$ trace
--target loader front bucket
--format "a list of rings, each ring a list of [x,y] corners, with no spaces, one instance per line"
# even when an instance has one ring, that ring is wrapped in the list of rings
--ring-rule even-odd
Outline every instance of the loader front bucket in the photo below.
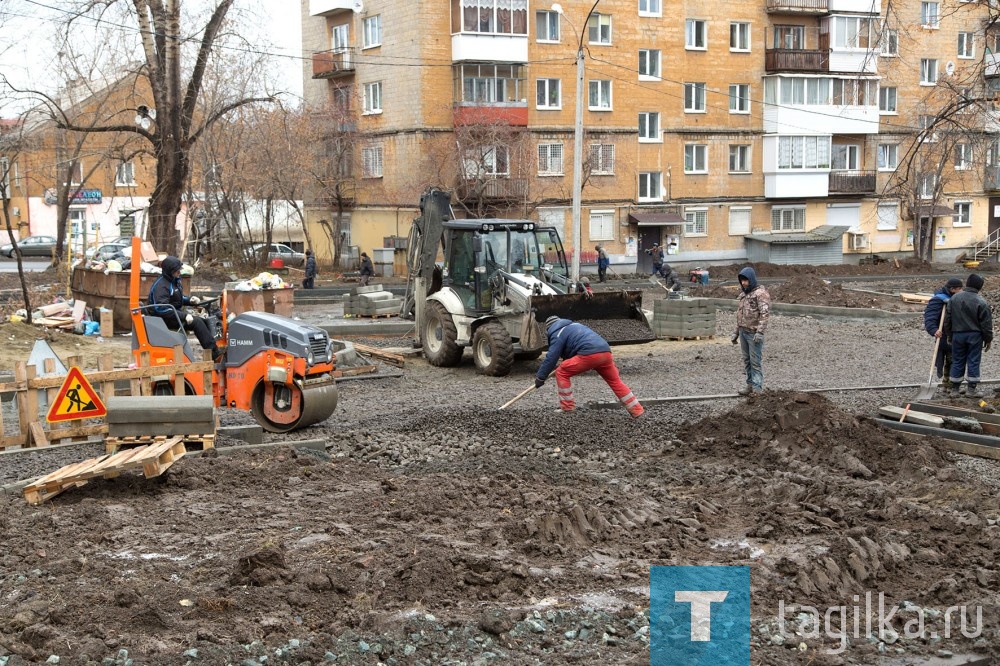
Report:
[[[535,312],[536,319],[540,324],[553,315],[582,323],[594,330],[607,340],[611,345],[640,344],[654,340],[655,336],[641,310],[642,290],[621,290],[612,292],[596,292],[589,297],[584,294],[574,294],[543,296],[535,295],[531,297],[530,306]]]

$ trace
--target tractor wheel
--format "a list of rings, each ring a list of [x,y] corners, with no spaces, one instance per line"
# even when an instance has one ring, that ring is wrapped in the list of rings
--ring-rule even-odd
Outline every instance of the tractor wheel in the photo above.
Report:
[[[444,305],[436,301],[432,301],[427,304],[426,318],[422,337],[424,354],[430,364],[439,367],[450,367],[457,366],[461,361],[463,350],[457,343],[457,329],[451,315],[447,310]]]
[[[159,381],[152,385],[152,396],[173,396],[175,395],[173,383],[167,381]],[[185,379],[185,390],[184,395],[195,395],[194,388]]]
[[[531,351],[530,352],[524,351],[516,352],[514,356],[516,361],[529,361],[538,359],[542,354],[544,350],[540,349],[539,350]]]
[[[513,345],[509,334],[502,324],[496,321],[491,321],[481,325],[476,331],[472,339],[473,356],[477,370],[480,374],[498,377],[507,376],[510,372],[514,359]]]

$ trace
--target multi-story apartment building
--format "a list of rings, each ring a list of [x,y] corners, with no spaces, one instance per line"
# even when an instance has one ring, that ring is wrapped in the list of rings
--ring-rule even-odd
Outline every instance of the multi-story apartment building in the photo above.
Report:
[[[744,0],[726,3],[668,3],[662,0],[573,0],[558,4],[525,0],[302,0],[306,103],[351,109],[350,131],[357,145],[345,213],[352,244],[381,248],[384,236],[405,235],[421,191],[430,184],[450,188],[458,215],[534,218],[559,227],[570,246],[573,160],[583,165],[581,248],[586,262],[594,245],[601,242],[620,263],[644,265],[643,248],[672,241],[678,262],[768,261],[810,263],[853,261],[871,252],[953,259],[1000,227],[1000,153],[994,144],[1000,130],[991,101],[1000,76],[985,29],[991,11],[985,3],[900,0],[888,11],[885,0]],[[583,151],[574,156],[578,46],[583,48]],[[334,212],[321,206],[310,209],[310,219],[329,218]]]

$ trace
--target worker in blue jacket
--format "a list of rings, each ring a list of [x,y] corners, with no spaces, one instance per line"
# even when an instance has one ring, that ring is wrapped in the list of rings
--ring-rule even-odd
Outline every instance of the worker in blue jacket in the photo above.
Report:
[[[948,279],[946,283],[936,291],[925,307],[923,315],[925,331],[934,338],[939,339],[935,364],[937,378],[942,381],[942,388],[946,391],[950,390],[950,372],[952,361],[951,346],[944,337],[942,327],[944,309],[951,297],[962,290],[963,284],[961,278],[953,277]]]
[[[161,263],[162,275],[154,282],[149,295],[149,311],[164,320],[168,328],[175,330],[185,330],[194,332],[202,348],[212,350],[213,360],[218,360],[222,354],[205,318],[189,313],[184,306],[200,304],[200,299],[196,296],[188,297],[184,295],[181,277],[182,262],[176,257],[168,256]]]

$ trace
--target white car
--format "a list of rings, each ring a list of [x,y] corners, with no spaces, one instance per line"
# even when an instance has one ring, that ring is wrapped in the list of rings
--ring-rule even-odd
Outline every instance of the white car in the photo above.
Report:
[[[278,243],[273,243],[269,246],[265,263],[269,263],[273,259],[279,258],[283,260],[286,266],[301,267],[305,265],[305,257],[304,253],[298,252],[286,245]],[[248,255],[259,257],[265,250],[268,246],[264,244],[253,244],[248,251]]]

